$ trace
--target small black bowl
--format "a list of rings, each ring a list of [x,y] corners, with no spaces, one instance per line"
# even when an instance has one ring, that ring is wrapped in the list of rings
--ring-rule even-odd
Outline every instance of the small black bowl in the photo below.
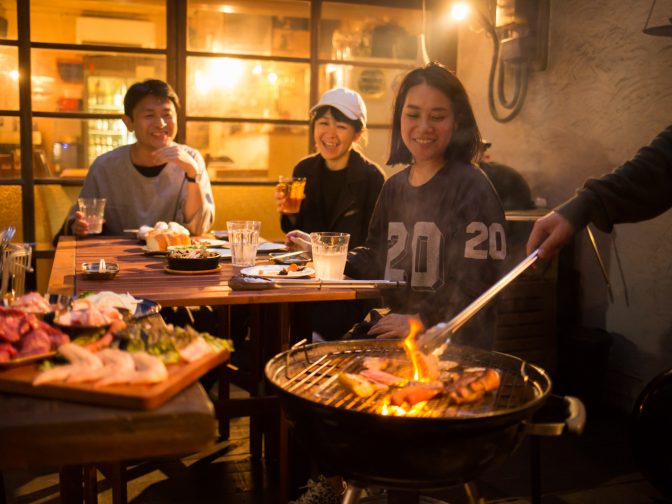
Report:
[[[211,257],[195,258],[181,258],[168,256],[168,268],[172,270],[183,271],[196,271],[213,270],[218,267],[219,258],[219,254],[215,254]]]
[[[82,263],[82,275],[85,279],[92,280],[110,280],[116,276],[120,269],[117,263],[106,263],[106,268],[102,272],[100,269],[100,265],[98,262],[90,263]]]

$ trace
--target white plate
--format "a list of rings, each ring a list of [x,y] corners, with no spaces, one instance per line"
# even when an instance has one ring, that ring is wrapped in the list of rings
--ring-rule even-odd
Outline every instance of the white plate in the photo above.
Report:
[[[251,276],[255,276],[269,278],[301,278],[316,274],[314,270],[310,268],[304,268],[303,270],[294,272],[289,271],[287,275],[281,275],[279,272],[288,267],[281,265],[262,265],[258,266],[255,266],[244,268],[240,271],[241,274]]]
[[[142,250],[144,255],[151,256],[167,256],[169,252],[167,251],[153,251],[148,249],[147,246],[145,246],[141,247]]]
[[[220,258],[229,259],[231,258],[232,253],[230,249],[222,248],[210,248],[206,251],[217,253],[220,257]]]
[[[215,239],[199,238],[192,238],[193,244],[198,245],[204,245],[208,247],[229,247],[229,242],[224,240]]]
[[[272,242],[264,242],[258,244],[257,249],[258,252],[264,252],[283,251],[288,250],[287,246],[282,243]]]

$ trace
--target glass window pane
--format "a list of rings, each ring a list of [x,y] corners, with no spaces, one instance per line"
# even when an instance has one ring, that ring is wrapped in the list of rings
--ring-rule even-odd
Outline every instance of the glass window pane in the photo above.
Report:
[[[18,48],[7,46],[0,46],[0,109],[11,110],[18,110],[19,106],[19,87],[18,82],[19,78],[18,67]]]
[[[57,43],[110,45],[122,45],[127,47],[166,48],[166,23],[165,0],[128,0],[121,2],[82,0],[31,0],[31,37],[33,41]]]
[[[50,178],[54,177],[71,178],[85,177],[87,170],[96,157],[117,147],[135,142],[135,136],[127,130],[121,119],[90,119],[34,118],[34,128],[33,132],[34,146],[33,167],[35,178]]]
[[[16,0],[0,0],[0,39],[17,40],[17,23]]]
[[[34,186],[36,234],[36,242],[42,244],[49,244],[60,229],[71,207],[74,203],[79,194],[81,188],[77,186],[45,185],[38,185]]]
[[[108,54],[58,50],[33,49],[32,54],[32,66],[33,70],[32,83],[32,101],[34,110],[38,111],[123,113],[123,100],[127,87],[135,82],[150,78],[165,79],[166,71],[165,57],[127,54]]]
[[[280,228],[280,217],[276,209],[274,193],[275,189],[274,185],[267,186],[215,185],[213,191],[216,212],[215,219],[215,230],[226,230],[226,220],[237,220],[252,219],[261,221],[261,235],[266,239],[273,241],[284,241],[284,234]]]
[[[325,2],[322,7],[322,17],[320,25],[319,57],[323,59],[346,60],[358,60],[365,61],[370,59],[414,62],[416,56],[417,36],[421,31],[422,11],[409,9],[329,2]]]
[[[187,144],[199,150],[205,159],[210,180],[277,180],[278,176],[290,174],[295,164],[308,153],[308,126],[291,126],[263,124],[206,122],[191,121],[187,123],[186,140]]]
[[[187,114],[191,116],[290,119],[306,120],[308,113],[310,70],[309,64],[224,58],[187,57]]]
[[[392,120],[393,104],[397,87],[408,70],[402,69],[393,69],[328,64],[319,66],[319,81],[318,88],[320,94],[334,87],[347,87],[359,92],[367,105],[368,124],[391,124]]]
[[[5,179],[9,178],[14,179],[21,178],[21,161],[19,117],[9,116],[0,116],[0,177]]]
[[[15,243],[23,241],[22,205],[21,186],[4,185],[0,187],[0,199],[3,203],[0,207],[0,229],[3,229],[9,225],[14,225],[16,228],[16,234],[13,240]]]
[[[310,3],[303,1],[261,1],[237,0],[225,2],[201,1],[191,0],[188,4],[188,50],[213,52],[300,57],[308,57],[310,49],[309,21],[310,13]]]

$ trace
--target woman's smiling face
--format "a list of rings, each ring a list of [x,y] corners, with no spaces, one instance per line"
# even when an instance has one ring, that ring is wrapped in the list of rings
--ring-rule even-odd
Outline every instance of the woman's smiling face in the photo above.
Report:
[[[451,140],[453,134],[457,126],[451,101],[445,94],[436,88],[423,83],[410,88],[406,96],[401,116],[401,136],[404,143],[410,152],[416,165],[421,164],[444,164],[444,154]]]
[[[348,155],[354,141],[359,138],[359,134],[352,125],[345,122],[337,121],[333,116],[330,110],[326,113],[314,122],[314,141],[321,155],[327,162],[327,166],[340,165],[344,160],[347,165]]]

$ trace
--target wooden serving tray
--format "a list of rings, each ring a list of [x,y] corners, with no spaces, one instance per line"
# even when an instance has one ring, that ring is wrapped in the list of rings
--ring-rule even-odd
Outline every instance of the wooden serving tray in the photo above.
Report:
[[[70,401],[88,404],[138,410],[149,410],[157,408],[210,370],[226,362],[231,354],[225,350],[216,354],[207,355],[196,361],[189,363],[184,362],[168,365],[168,379],[158,384],[122,385],[113,385],[95,388],[92,383],[73,384],[63,383],[50,383],[33,387],[32,381],[39,372],[37,364],[29,364],[0,371],[0,391],[5,392]]]

